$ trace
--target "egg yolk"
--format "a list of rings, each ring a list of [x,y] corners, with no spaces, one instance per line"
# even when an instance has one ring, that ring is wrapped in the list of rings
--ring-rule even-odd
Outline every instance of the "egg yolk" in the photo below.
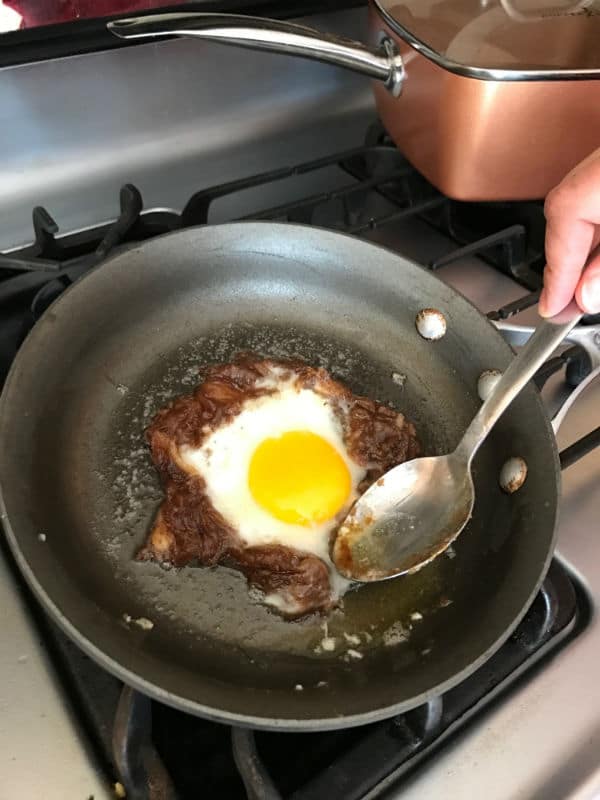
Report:
[[[351,488],[351,477],[347,465],[337,450],[323,438],[309,431],[289,431],[277,438],[267,438],[255,449],[250,462],[248,480],[250,492],[257,503],[274,517],[285,522],[307,526],[331,519],[341,510],[348,500]]]

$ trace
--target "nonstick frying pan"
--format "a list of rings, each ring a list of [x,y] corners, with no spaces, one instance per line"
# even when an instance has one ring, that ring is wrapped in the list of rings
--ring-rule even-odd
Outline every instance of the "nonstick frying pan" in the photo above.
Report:
[[[236,223],[175,232],[120,253],[71,287],[46,312],[21,347],[4,388],[0,408],[0,480],[3,524],[17,562],[43,606],[84,651],[127,683],[164,702],[213,719],[276,729],[334,728],[370,722],[412,708],[460,681],[484,662],[510,634],[530,604],[546,572],[553,550],[560,472],[554,437],[536,389],[529,385],[507,411],[475,462],[476,505],[473,519],[456,544],[455,558],[441,557],[415,575],[358,588],[346,596],[344,610],[289,623],[249,598],[244,578],[227,568],[170,570],[132,559],[150,525],[162,494],[144,443],[144,428],[158,407],[195,385],[198,365],[226,360],[242,349],[265,355],[299,357],[326,368],[357,392],[394,404],[414,421],[428,454],[451,451],[478,407],[477,378],[484,369],[507,367],[512,350],[482,314],[430,272],[388,250],[339,234],[301,226],[272,223]],[[522,455],[530,468],[520,491],[508,496],[498,486],[499,469],[510,455]],[[415,314],[424,307],[438,308],[447,319],[447,334],[436,343],[421,338],[415,327]],[[325,634],[337,641],[333,653],[320,647]]]

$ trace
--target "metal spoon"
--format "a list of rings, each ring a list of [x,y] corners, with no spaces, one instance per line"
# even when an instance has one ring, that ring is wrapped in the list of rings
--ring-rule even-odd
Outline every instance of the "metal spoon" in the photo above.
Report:
[[[357,501],[340,527],[333,545],[332,556],[337,570],[346,577],[361,582],[378,581],[416,571],[446,550],[464,528],[471,516],[475,498],[471,467],[475,454],[501,415],[546,359],[582,317],[574,303],[556,317],[541,322],[527,343],[503,374],[467,429],[456,449],[448,455],[413,459],[392,469],[370,487]]]

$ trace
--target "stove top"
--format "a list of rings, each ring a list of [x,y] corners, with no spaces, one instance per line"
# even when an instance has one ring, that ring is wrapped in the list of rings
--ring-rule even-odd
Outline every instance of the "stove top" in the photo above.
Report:
[[[63,288],[115,252],[145,238],[186,225],[246,218],[289,219],[348,231],[388,247],[432,269],[492,318],[515,347],[531,333],[543,260],[544,222],[541,203],[461,204],[445,200],[410,168],[375,125],[369,84],[353,74],[310,62],[180,40],[160,42],[19,65],[2,70],[0,100],[5,130],[0,205],[0,382],[31,325]],[[0,606],[3,616],[0,661],[0,797],[89,800],[129,797],[323,797],[381,796],[395,800],[508,800],[596,800],[600,795],[600,698],[596,666],[600,647],[600,564],[597,529],[600,510],[598,429],[600,346],[599,320],[587,319],[537,376],[563,452],[563,488],[557,552],[543,589],[515,635],[479,672],[440,699],[401,718],[363,728],[319,734],[254,734],[184,716],[130,691],[89,660],[54,628],[25,588],[0,536]],[[360,40],[366,27],[366,9],[338,0],[319,5],[333,10],[306,18],[312,26]]]
[[[584,583],[567,565],[555,558],[541,591],[517,631],[482,668],[458,687],[401,717],[356,729],[310,734],[279,734],[233,729],[192,717],[159,704],[124,686],[83,655],[48,619],[20,583],[75,715],[74,724],[82,727],[107,785],[113,783],[134,799],[210,797],[253,798],[373,798],[393,790],[401,795],[417,773],[427,773],[430,756],[513,692],[586,628],[592,611]],[[23,338],[40,315],[66,287],[117,251],[156,235],[192,225],[207,224],[214,203],[227,196],[288,182],[300,176],[335,171],[334,187],[248,213],[240,218],[283,220],[330,227],[390,244],[456,284],[452,270],[476,258],[473,269],[484,269],[512,287],[512,298],[487,312],[516,343],[527,337],[529,328],[505,322],[533,307],[538,299],[543,263],[543,211],[540,203],[461,205],[442,196],[411,168],[375,124],[368,132],[364,144],[348,151],[218,185],[196,192],[181,211],[144,210],[141,192],[130,183],[121,189],[119,217],[113,222],[61,237],[49,210],[37,206],[33,212],[34,244],[0,255],[0,296],[1,320],[0,375],[3,379]],[[587,317],[582,333],[537,373],[538,386],[554,385],[554,393],[575,395],[598,368],[589,344],[598,320]],[[562,453],[563,467],[569,466],[600,443],[600,429],[596,428]],[[436,243],[429,258],[423,259],[423,237]],[[415,240],[419,254],[410,252]]]

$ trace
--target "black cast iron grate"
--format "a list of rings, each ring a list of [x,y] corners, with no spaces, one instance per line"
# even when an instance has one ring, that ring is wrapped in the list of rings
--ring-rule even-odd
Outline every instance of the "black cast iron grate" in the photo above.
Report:
[[[133,800],[211,797],[309,800],[325,797],[350,799],[378,795],[432,753],[445,739],[571,636],[585,623],[585,604],[565,569],[555,560],[537,599],[514,635],[489,662],[464,683],[429,704],[397,719],[356,729],[310,734],[253,733],[201,720],[163,706],[127,688],[88,659],[48,619],[31,598],[32,608],[109,779],[121,779]],[[220,198],[336,166],[348,179],[339,188],[252,213],[247,218],[312,223],[361,236],[415,216],[448,234],[454,243],[450,251],[428,265],[433,271],[474,253],[521,284],[526,291],[521,299],[489,313],[491,319],[505,319],[538,302],[543,264],[544,217],[541,203],[465,204],[446,199],[421,177],[395,149],[378,126],[373,127],[361,147],[321,159],[233,181],[196,192],[181,213],[143,210],[142,194],[129,183],[120,190],[120,214],[114,223],[61,237],[49,212],[40,207],[33,210],[34,244],[9,254],[0,254],[0,385],[24,336],[51,302],[74,281],[118,250],[163,233],[208,222],[211,209]],[[568,382],[576,386],[590,369],[580,348],[571,348],[548,362],[538,375],[538,385],[563,368]],[[562,454],[564,467],[600,443],[599,428]],[[375,194],[387,202],[375,215],[367,200]]]
[[[19,344],[41,313],[69,285],[110,255],[127,246],[170,231],[207,223],[212,208],[221,198],[337,166],[349,180],[334,191],[319,193],[282,205],[256,211],[246,218],[312,223],[361,236],[411,217],[419,217],[449,234],[456,244],[451,251],[429,265],[434,271],[469,254],[478,254],[498,269],[512,276],[528,290],[522,299],[500,310],[491,312],[491,316],[505,318],[535,303],[540,286],[543,263],[543,210],[540,203],[469,204],[453,202],[436,191],[401,155],[377,125],[367,135],[365,144],[352,150],[296,165],[278,169],[204,189],[192,196],[181,213],[144,210],[140,191],[129,183],[120,192],[120,213],[115,222],[73,234],[60,235],[57,223],[46,208],[36,206],[32,215],[34,243],[11,253],[0,253],[0,311],[3,329],[0,345],[0,384],[5,377]],[[365,199],[373,193],[389,201],[385,209],[374,215]]]

